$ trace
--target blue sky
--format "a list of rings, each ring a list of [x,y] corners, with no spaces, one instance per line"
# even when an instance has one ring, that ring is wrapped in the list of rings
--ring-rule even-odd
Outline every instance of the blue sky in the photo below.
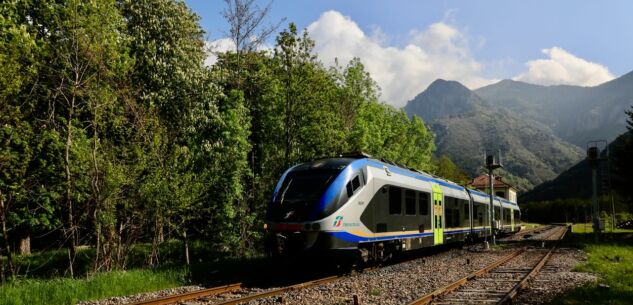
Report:
[[[406,1],[340,0],[305,1],[275,0],[268,20],[272,23],[284,17],[290,22],[294,22],[301,28],[311,26],[321,60],[327,64],[333,62],[333,56],[342,59],[360,57],[383,89],[383,96],[392,104],[399,105],[427,86],[434,78],[452,78],[474,88],[507,78],[545,85],[565,84],[593,86],[633,70],[633,35],[629,32],[633,27],[633,1]],[[212,41],[222,39],[227,26],[220,13],[224,6],[224,1],[186,0],[187,4],[202,18],[201,23],[207,32],[207,39]],[[411,77],[421,80],[417,82],[410,82],[405,89],[398,80]],[[411,58],[408,60],[391,61],[384,57]],[[385,70],[389,71],[386,76],[375,75]],[[270,1],[259,1],[261,7]]]

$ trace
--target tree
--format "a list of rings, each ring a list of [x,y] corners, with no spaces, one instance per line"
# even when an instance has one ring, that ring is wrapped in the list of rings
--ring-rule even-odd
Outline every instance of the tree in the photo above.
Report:
[[[274,54],[278,69],[277,73],[283,84],[284,100],[284,133],[285,137],[284,154],[284,162],[285,168],[294,161],[295,155],[295,136],[292,131],[297,129],[299,97],[303,91],[301,86],[305,84],[308,70],[317,58],[311,52],[315,42],[309,38],[307,32],[303,32],[303,36],[299,36],[295,23],[291,23],[288,29],[281,32],[277,38]]]
[[[92,138],[90,156],[92,170],[90,176],[84,179],[90,179],[91,199],[95,207],[96,227],[100,229],[99,214],[103,211],[100,189],[102,183],[98,157],[100,120],[104,109],[117,98],[112,93],[112,87],[124,61],[121,55],[121,44],[122,39],[119,35],[122,22],[114,1],[104,1],[83,3],[78,1],[71,1],[60,12],[60,21],[55,25],[63,37],[60,44],[52,46],[59,51],[60,65],[63,69],[58,81],[59,85],[55,91],[59,105],[66,108],[65,125],[66,140],[64,158],[66,177],[66,198],[68,220],[67,229],[70,242],[70,275],[74,274],[75,247],[78,239],[76,224],[73,200],[82,201],[73,192],[74,187],[73,164],[70,156],[73,142],[77,140],[81,146],[88,144],[88,138]],[[81,116],[88,116],[91,128],[91,134],[85,134],[85,119]],[[97,228],[97,237],[99,241],[101,232]],[[86,167],[80,170],[85,173]],[[96,247],[99,254],[100,247]]]
[[[469,179],[466,173],[453,162],[447,156],[443,155],[438,159],[434,159],[432,163],[435,163],[436,169],[435,174],[443,178],[457,183],[461,185],[467,184]]]
[[[276,31],[283,20],[276,25],[264,25],[263,23],[270,11],[272,0],[263,9],[254,4],[254,0],[225,0],[226,7],[222,12],[223,16],[229,24],[229,30],[226,34],[233,43],[236,56],[235,82],[238,88],[241,88],[241,84],[242,58],[244,53],[252,53],[260,46]]]

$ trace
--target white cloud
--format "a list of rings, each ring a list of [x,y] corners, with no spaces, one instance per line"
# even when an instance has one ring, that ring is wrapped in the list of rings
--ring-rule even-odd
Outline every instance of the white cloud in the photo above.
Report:
[[[229,51],[235,51],[236,47],[234,42],[229,38],[216,39],[218,40],[208,41],[205,42],[205,49],[207,53],[207,57],[204,63],[207,66],[211,66],[216,63],[218,58],[217,54],[222,53]],[[271,51],[272,47],[267,44],[262,44],[256,47],[257,51]]]
[[[513,78],[513,79],[541,85],[557,85],[561,84],[587,86],[594,86],[605,82],[614,79],[614,77],[605,66],[585,60],[574,55],[559,47],[548,48],[541,51],[550,58],[548,59],[539,59],[530,61],[526,63],[528,71]]]
[[[411,30],[403,47],[388,46],[390,38],[379,26],[372,26],[369,33],[365,33],[351,18],[336,11],[326,11],[307,28],[311,38],[315,40],[315,52],[325,65],[334,65],[336,58],[342,66],[355,57],[360,58],[368,71],[381,88],[381,100],[397,107],[404,106],[406,102],[427,88],[430,83],[439,78],[458,81],[470,88],[475,89],[499,81],[481,76],[484,65],[472,56],[470,42],[479,47],[486,41],[482,38],[473,40],[466,35],[465,31],[458,29],[449,22],[443,21],[431,24],[423,31]],[[512,79],[536,84],[547,85],[563,84],[589,86],[600,84],[615,78],[605,66],[582,59],[559,47],[553,47],[541,51],[550,58],[533,60],[526,63],[527,70]],[[217,61],[217,53],[235,49],[233,42],[227,38],[206,42],[209,55],[204,64],[212,65]],[[502,75],[511,59],[506,58],[499,60],[485,62],[487,74],[494,71]],[[443,20],[454,20],[453,12],[448,12]],[[259,50],[273,50],[271,45],[263,45]]]
[[[372,35],[366,35],[354,21],[336,11],[329,11],[322,14],[319,19],[308,26],[308,32],[315,41],[315,52],[325,64],[333,65],[337,57],[340,63],[345,63],[358,56],[382,90],[382,100],[394,106],[403,106],[406,102],[425,89],[434,79],[441,78],[459,81],[472,89],[495,82],[479,76],[481,64],[472,57],[468,45],[468,41],[464,34],[454,27],[443,22],[433,23],[424,32],[412,31],[409,36],[409,42],[403,47],[385,46],[386,37],[379,28],[374,28]]]
[[[217,54],[228,51],[235,50],[235,43],[231,39],[227,38],[224,38],[212,41],[207,41],[205,45],[208,55],[205,61],[205,65],[210,66],[216,63],[218,58]]]

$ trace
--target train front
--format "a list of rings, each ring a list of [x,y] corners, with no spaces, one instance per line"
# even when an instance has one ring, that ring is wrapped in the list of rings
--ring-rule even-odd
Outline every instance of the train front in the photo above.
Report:
[[[285,172],[277,184],[267,211],[266,222],[267,235],[266,240],[266,249],[270,256],[313,254],[324,254],[340,256],[355,253],[356,245],[333,237],[329,232],[332,227],[336,227],[336,220],[332,214],[343,206],[347,201],[346,185],[350,183],[352,177],[360,171],[358,159],[350,158],[336,158],[321,160],[300,164],[289,169]]]

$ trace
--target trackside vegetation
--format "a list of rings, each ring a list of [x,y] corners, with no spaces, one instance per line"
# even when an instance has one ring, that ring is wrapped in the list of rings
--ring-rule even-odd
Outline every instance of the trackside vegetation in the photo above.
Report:
[[[598,277],[598,282],[575,288],[568,292],[555,298],[550,304],[567,304],[571,305],[582,304],[630,304],[633,297],[633,254],[633,230],[618,229],[614,232],[603,233],[601,242],[595,242],[593,232],[579,233],[584,229],[584,225],[577,225],[569,236],[565,243],[569,246],[574,246],[584,250],[587,254],[587,262],[575,268],[574,271],[595,273]]]
[[[10,0],[0,4],[0,180],[0,277],[2,302],[58,304],[177,285],[195,279],[193,265],[213,261],[256,257],[261,253],[264,215],[274,184],[286,168],[303,161],[357,151],[464,182],[465,174],[446,157],[434,158],[434,137],[420,118],[412,117],[382,101],[379,88],[358,58],[327,67],[319,61],[310,34],[291,23],[284,29],[260,26],[269,9],[261,9],[248,1],[228,1],[222,16],[228,21],[235,49],[225,52],[210,51],[198,18],[181,0],[26,1]],[[271,49],[263,51],[258,47],[268,35],[279,32]]]
[[[85,278],[58,278],[49,280],[33,279],[20,280],[0,286],[0,304],[14,305],[47,304],[55,305],[60,304],[74,304],[79,301],[99,299],[114,296],[126,295],[169,288],[185,284],[188,276],[186,268],[179,270],[169,270],[159,271],[143,269],[122,270],[99,273]]]

